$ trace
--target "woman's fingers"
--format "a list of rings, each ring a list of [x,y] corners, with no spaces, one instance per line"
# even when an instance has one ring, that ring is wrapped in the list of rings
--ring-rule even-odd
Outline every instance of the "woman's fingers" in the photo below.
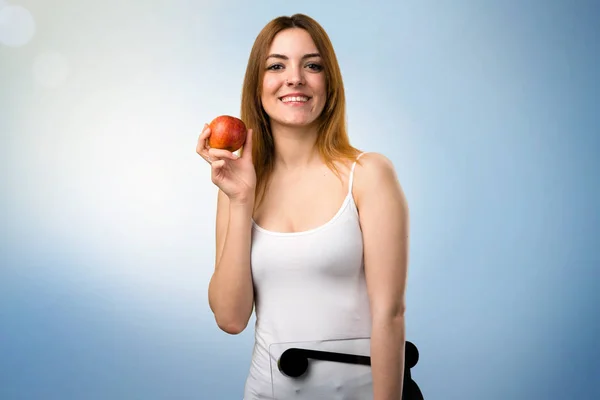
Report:
[[[223,160],[216,160],[211,163],[211,179],[213,183],[217,184],[219,179],[219,175],[221,175],[221,171],[225,166],[227,161]]]
[[[200,135],[199,140],[205,141],[210,135],[210,130],[209,125],[205,123],[202,131]]]
[[[197,143],[196,152],[204,159],[209,163],[211,162],[208,151],[209,149],[208,145],[207,140],[210,135],[210,129],[206,123],[203,130],[199,136]]]
[[[252,150],[253,136],[253,132],[252,128],[247,130],[246,139],[242,149],[242,156],[243,158],[252,160]]]
[[[240,157],[238,155],[227,150],[213,148],[209,148],[208,150],[208,154],[211,160],[224,159],[236,160]]]
[[[223,168],[225,166],[226,162],[225,160],[216,160],[211,163],[211,164],[213,171],[217,172],[217,170],[219,170]]]

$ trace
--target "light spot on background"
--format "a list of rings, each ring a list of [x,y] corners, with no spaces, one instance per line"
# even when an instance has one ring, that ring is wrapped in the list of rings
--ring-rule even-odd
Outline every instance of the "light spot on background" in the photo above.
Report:
[[[13,5],[7,5],[0,2],[0,43],[10,47],[20,47],[25,45],[31,41],[35,33],[35,22],[33,17],[27,9],[21,6]]]
[[[46,51],[36,56],[33,63],[33,73],[35,81],[42,86],[49,88],[56,88],[62,85],[68,77],[70,72],[70,67],[66,58],[57,52],[51,51]]]

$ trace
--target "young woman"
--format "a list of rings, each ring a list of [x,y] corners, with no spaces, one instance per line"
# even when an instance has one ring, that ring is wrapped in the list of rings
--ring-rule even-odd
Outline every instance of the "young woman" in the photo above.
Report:
[[[219,328],[228,333],[237,334],[244,330],[255,307],[256,311],[255,346],[244,395],[245,400],[273,398],[269,347],[275,343],[368,337],[371,362],[369,382],[336,382],[338,398],[353,399],[359,385],[372,385],[373,400],[400,400],[402,391],[405,341],[405,292],[408,258],[408,209],[406,200],[391,162],[379,153],[362,153],[350,145],[346,130],[344,89],[340,69],[329,37],[320,25],[308,16],[297,14],[290,17],[279,17],[267,24],[259,34],[251,51],[243,85],[241,119],[249,126],[246,142],[240,156],[224,150],[208,148],[207,141],[211,131],[206,127],[199,137],[197,151],[212,167],[212,182],[219,188],[216,216],[216,255],[215,270],[209,285],[209,302]]]

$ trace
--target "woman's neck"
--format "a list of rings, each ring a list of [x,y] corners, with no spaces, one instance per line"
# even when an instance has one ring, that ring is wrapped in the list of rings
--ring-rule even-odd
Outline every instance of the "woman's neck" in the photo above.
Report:
[[[314,127],[297,127],[299,128],[281,126],[272,128],[275,147],[275,169],[296,170],[305,168],[315,163],[320,157],[316,147],[317,135],[317,129]]]

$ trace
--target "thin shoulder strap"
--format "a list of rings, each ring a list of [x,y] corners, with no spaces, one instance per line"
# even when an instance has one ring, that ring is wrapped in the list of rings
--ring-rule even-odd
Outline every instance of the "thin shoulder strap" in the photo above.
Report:
[[[364,153],[359,154],[356,159],[352,165],[350,174],[349,179],[348,189],[348,193],[350,193],[352,192],[354,173],[355,167],[358,160],[364,154],[366,154],[366,152],[362,152]]]

